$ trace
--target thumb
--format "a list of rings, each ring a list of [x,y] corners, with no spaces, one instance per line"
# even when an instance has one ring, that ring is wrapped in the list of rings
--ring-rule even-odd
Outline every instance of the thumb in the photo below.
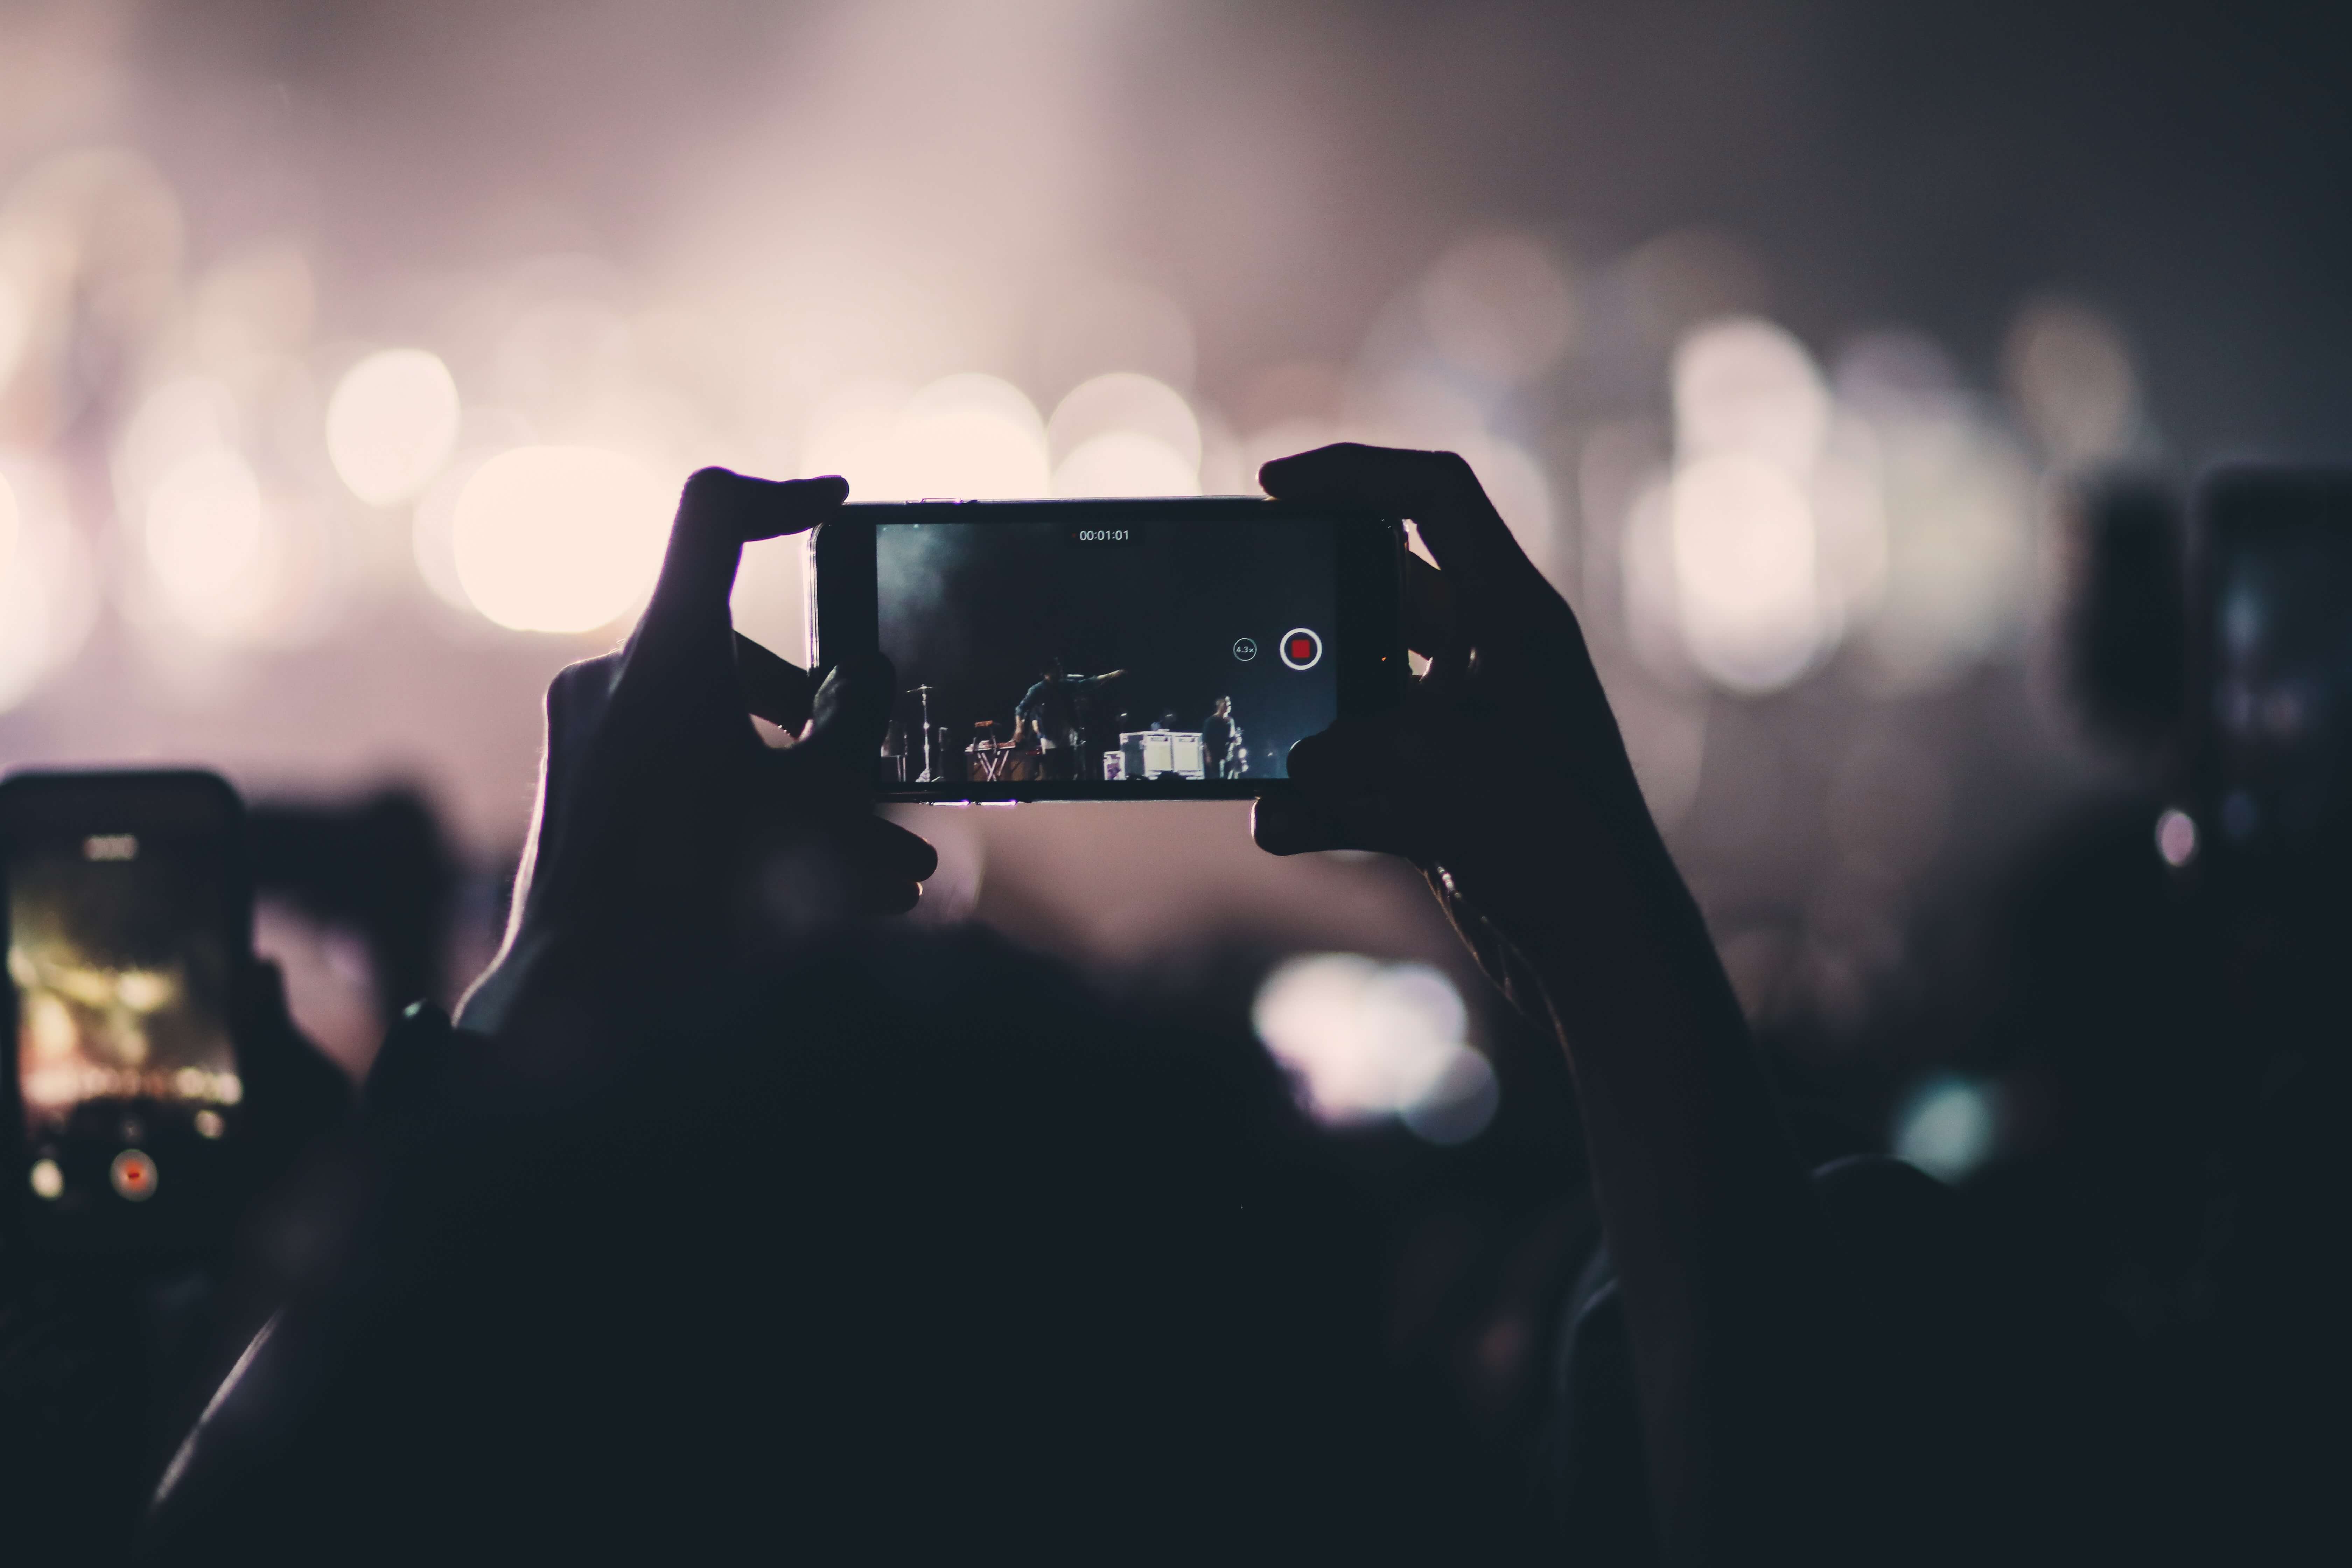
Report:
[[[846,482],[836,477],[794,481],[762,481],[708,467],[690,477],[684,487],[656,583],[631,644],[635,658],[667,666],[686,650],[722,642],[730,622],[728,605],[744,542],[806,531],[835,513],[847,491]]]
[[[812,704],[812,716],[794,750],[811,748],[864,777],[868,775],[896,699],[895,668],[885,656],[871,653],[844,660],[826,674]]]

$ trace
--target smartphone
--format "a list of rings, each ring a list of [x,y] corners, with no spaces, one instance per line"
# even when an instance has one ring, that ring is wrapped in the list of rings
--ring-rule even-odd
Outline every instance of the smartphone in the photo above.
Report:
[[[1404,537],[1400,521],[1361,512],[1234,497],[1182,500],[946,501],[847,506],[812,540],[811,668],[877,649],[896,667],[898,692],[877,763],[877,790],[885,799],[936,802],[1251,797],[1280,785],[1291,744],[1345,716],[1381,712],[1401,701],[1407,668],[1401,608]]]
[[[2200,793],[2219,863],[2231,874],[2284,892],[2291,885],[2336,900],[2352,868],[2352,469],[2242,466],[2218,470],[2199,494],[2195,595]]]
[[[0,781],[0,904],[5,921],[8,1086],[16,1151],[13,1184],[21,1234],[45,1251],[157,1254],[201,1245],[215,1237],[234,1211],[246,1109],[230,1011],[236,967],[251,947],[251,907],[240,798],[221,777],[204,772],[18,773]]]

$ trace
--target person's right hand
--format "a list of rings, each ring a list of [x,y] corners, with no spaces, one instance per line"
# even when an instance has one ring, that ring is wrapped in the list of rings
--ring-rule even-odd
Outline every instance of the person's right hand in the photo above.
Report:
[[[1279,500],[1376,511],[1412,521],[1439,569],[1408,558],[1407,642],[1431,661],[1395,713],[1346,719],[1292,747],[1287,764],[1294,789],[1261,799],[1253,824],[1257,843],[1276,855],[1346,847],[1400,854],[1422,868],[1491,973],[1498,967],[1483,923],[1522,943],[1596,911],[1596,901],[1654,880],[1663,851],[1574,615],[1519,547],[1465,462],[1456,455],[1341,444],[1268,463],[1260,473],[1266,492]]]
[[[1622,1287],[1648,1473],[1664,1562],[1717,1561],[1724,1542],[1811,1539],[1801,1516],[1832,1512],[1786,1467],[1790,1410],[1818,1405],[1826,1380],[1844,1377],[1819,1214],[1702,918],[1655,829],[1573,614],[1520,550],[1464,461],[1457,456],[1339,445],[1266,465],[1261,479],[1274,497],[1412,519],[1441,571],[1412,563],[1408,642],[1432,660],[1396,713],[1348,719],[1291,749],[1292,790],[1262,798],[1255,826],[1259,844],[1277,853],[1349,846],[1402,854],[1422,866],[1471,950],[1508,996],[1557,1033],[1575,1075],[1595,1198]]]

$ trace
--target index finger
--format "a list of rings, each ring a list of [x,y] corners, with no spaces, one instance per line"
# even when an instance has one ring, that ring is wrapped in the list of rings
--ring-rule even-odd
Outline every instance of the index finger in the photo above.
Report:
[[[700,646],[723,658],[730,622],[729,604],[744,542],[807,531],[835,514],[847,493],[847,482],[837,477],[784,481],[753,479],[719,468],[705,468],[690,477],[684,487],[656,584],[631,642],[632,658],[663,663],[683,649]]]
[[[1268,494],[1281,500],[1377,510],[1411,518],[1441,567],[1484,585],[1526,587],[1540,577],[1492,504],[1467,463],[1454,453],[1418,451],[1340,443],[1265,464],[1259,478]]]

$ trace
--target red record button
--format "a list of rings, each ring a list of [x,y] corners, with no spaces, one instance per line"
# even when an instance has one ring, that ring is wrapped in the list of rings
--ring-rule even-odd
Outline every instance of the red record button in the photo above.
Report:
[[[1285,634],[1280,646],[1281,658],[1287,666],[1296,670],[1304,670],[1313,668],[1320,659],[1323,648],[1319,635],[1308,628],[1299,626]]]
[[[112,1187],[124,1199],[136,1202],[145,1200],[153,1194],[157,1183],[157,1168],[152,1158],[141,1150],[128,1149],[119,1153],[111,1163],[110,1175]]]

